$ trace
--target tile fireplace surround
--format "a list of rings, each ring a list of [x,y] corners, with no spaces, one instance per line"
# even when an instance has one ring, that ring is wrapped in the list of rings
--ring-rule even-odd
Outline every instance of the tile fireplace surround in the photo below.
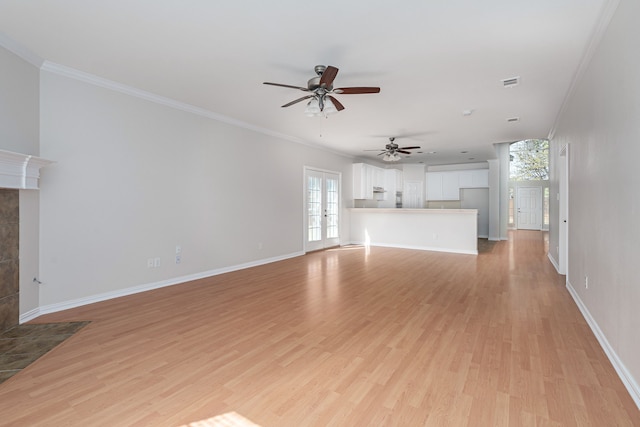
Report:
[[[19,190],[0,188],[0,333],[17,325],[19,321],[19,256],[18,252],[19,246]]]

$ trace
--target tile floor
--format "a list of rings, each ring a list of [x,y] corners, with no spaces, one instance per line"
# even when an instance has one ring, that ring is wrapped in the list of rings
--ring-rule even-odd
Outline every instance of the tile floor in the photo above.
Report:
[[[74,334],[90,322],[67,322],[65,323],[37,324],[25,324],[16,326],[0,334],[0,383],[5,381]]]

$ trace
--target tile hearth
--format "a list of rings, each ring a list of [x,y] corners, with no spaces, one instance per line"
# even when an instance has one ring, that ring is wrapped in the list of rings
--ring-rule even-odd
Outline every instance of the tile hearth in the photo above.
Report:
[[[47,324],[25,324],[16,326],[3,332],[0,336],[0,384],[16,374],[43,355],[90,323],[89,321],[79,322],[51,323]]]

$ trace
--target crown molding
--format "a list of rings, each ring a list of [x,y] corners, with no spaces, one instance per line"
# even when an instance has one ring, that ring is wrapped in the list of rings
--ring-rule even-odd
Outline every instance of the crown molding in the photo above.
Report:
[[[34,53],[14,40],[9,37],[4,33],[0,32],[0,45],[6,49],[37,68],[41,67],[44,61],[44,60]]]
[[[581,80],[587,69],[618,7],[620,0],[608,0],[603,6],[600,16],[593,30],[587,46],[576,71],[573,77],[569,88],[564,98],[560,108],[557,114],[553,125],[548,134],[547,139],[553,139],[561,118],[564,114],[568,106],[569,101],[575,93],[577,85]]]
[[[107,79],[69,67],[48,61],[44,61],[41,67],[41,71],[51,72],[58,75],[117,92],[182,111],[218,121],[249,130],[269,136],[327,151],[342,157],[349,157],[342,153],[328,149],[321,145],[312,143],[308,141],[260,127],[235,119],[198,107],[169,98],[165,97],[130,86]]]

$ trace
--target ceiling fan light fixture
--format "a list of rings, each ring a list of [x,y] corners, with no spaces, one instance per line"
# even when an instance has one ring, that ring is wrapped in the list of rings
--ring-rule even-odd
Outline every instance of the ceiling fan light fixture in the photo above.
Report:
[[[385,153],[384,157],[383,155],[383,160],[388,162],[401,160],[401,156],[397,153]]]
[[[337,113],[338,111],[334,104],[329,97],[325,97],[327,98],[324,98],[324,108],[323,110],[326,115],[333,114]]]
[[[305,114],[306,116],[311,117],[317,116],[321,114],[321,112],[318,99],[314,97],[308,102],[306,107],[305,110]]]

